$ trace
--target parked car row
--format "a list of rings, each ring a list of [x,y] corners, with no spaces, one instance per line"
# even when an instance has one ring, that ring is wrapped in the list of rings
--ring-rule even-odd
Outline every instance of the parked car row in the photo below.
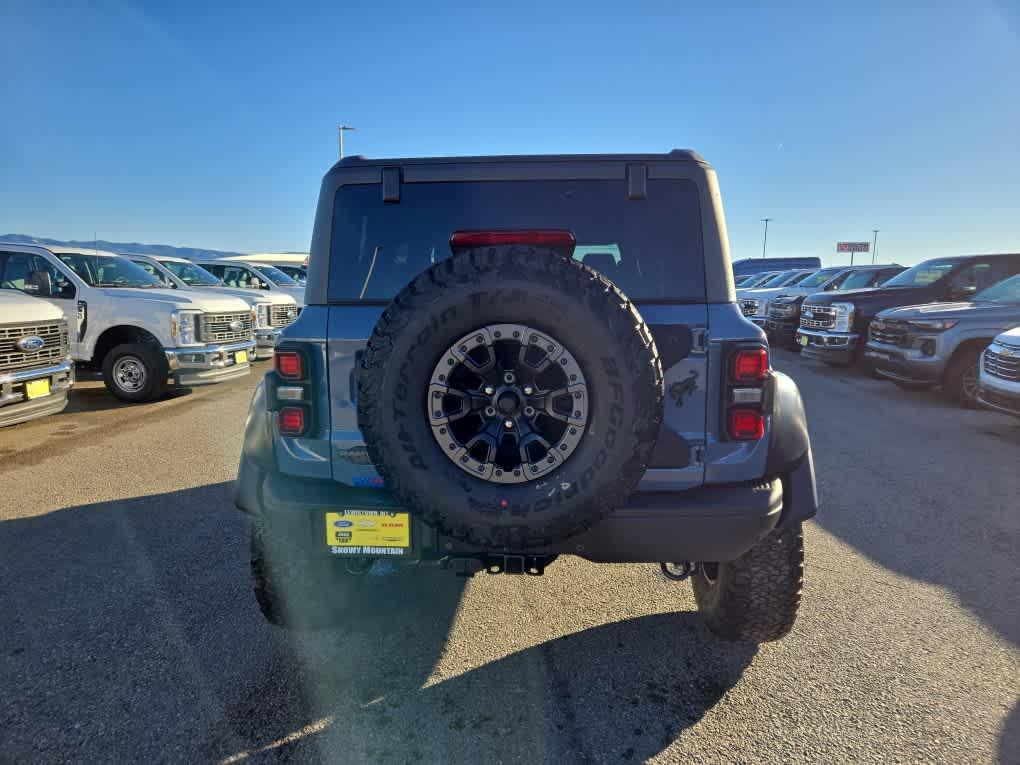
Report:
[[[952,398],[965,406],[983,406],[1020,415],[1020,329],[1020,285],[1020,254],[994,254],[931,259],[908,269],[897,265],[822,268],[808,275],[786,273],[786,285],[737,290],[743,315],[765,330],[771,342],[832,365],[854,367],[889,380],[906,389],[922,389],[940,386]]]
[[[179,258],[141,256],[75,248],[0,243],[0,426],[13,424],[63,410],[78,367],[100,372],[109,393],[126,402],[150,401],[161,396],[170,381],[185,387],[216,383],[249,374],[251,359],[271,358],[280,331],[296,319],[302,306],[294,296],[304,297],[301,289],[286,276],[255,264],[231,263],[231,268],[243,270],[248,280],[244,286],[230,287],[196,263]]]

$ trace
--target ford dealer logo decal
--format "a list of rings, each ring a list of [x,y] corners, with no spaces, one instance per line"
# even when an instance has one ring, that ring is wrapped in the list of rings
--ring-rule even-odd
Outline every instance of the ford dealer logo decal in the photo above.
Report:
[[[34,352],[43,348],[45,344],[44,339],[38,336],[27,336],[18,340],[15,344],[18,349],[25,352]]]

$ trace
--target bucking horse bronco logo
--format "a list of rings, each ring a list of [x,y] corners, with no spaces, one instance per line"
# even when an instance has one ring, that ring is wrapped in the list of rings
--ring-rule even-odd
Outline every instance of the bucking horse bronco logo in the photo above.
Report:
[[[699,376],[697,370],[691,370],[687,378],[678,381],[669,386],[668,392],[669,396],[673,398],[678,407],[682,406],[685,398],[689,398],[698,387],[697,381]]]

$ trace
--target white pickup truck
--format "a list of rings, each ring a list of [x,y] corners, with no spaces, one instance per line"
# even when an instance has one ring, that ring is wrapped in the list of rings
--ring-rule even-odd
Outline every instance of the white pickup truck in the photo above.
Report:
[[[291,295],[299,306],[303,306],[305,288],[289,276],[270,264],[251,261],[241,261],[222,259],[201,259],[195,258],[195,262],[213,274],[229,286],[271,292],[280,292]]]
[[[51,302],[30,297],[9,289],[0,289],[0,428],[62,411],[67,404],[68,394],[74,380],[74,367],[71,357],[67,323],[60,308]]]
[[[72,359],[81,364],[101,370],[107,389],[119,399],[131,402],[149,401],[162,395],[169,378],[182,387],[219,382],[248,374],[255,342],[253,338],[254,316],[248,304],[239,298],[184,290],[162,289],[160,283],[132,262],[114,253],[62,247],[0,243],[0,287],[47,299],[60,307],[68,324]]]
[[[299,309],[293,297],[280,291],[265,291],[229,287],[206,269],[184,258],[165,256],[158,257],[138,254],[123,254],[128,258],[171,289],[186,289],[234,296],[246,301],[256,313],[255,342],[254,359],[272,359],[274,352],[275,344],[283,329],[297,318]]]

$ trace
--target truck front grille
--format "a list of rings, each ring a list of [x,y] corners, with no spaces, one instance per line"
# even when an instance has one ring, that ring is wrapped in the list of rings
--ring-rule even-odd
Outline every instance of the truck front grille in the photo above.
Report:
[[[293,305],[273,305],[271,309],[271,314],[270,323],[272,327],[285,327],[291,324],[297,317],[301,309]]]
[[[759,301],[752,299],[742,299],[740,302],[740,306],[742,314],[747,317],[756,315],[759,305]]]
[[[831,329],[835,327],[836,313],[835,309],[828,306],[806,304],[801,308],[800,327],[808,329]]]
[[[221,343],[249,340],[252,336],[253,320],[250,312],[239,312],[235,313],[201,314],[198,318],[198,336],[200,341],[208,343],[212,342]]]
[[[30,324],[6,325],[0,326],[0,373],[16,371],[33,368],[50,366],[59,363],[69,356],[70,350],[67,324],[63,319],[54,322]],[[37,351],[26,351],[19,348],[17,342],[27,337],[40,337],[44,343]]]
[[[769,310],[769,316],[777,318],[788,318],[796,314],[797,310],[797,307],[795,303],[788,303],[784,304],[773,304]]]
[[[870,326],[870,337],[877,342],[887,344],[899,346],[903,346],[908,344],[907,328],[905,322],[885,320],[874,320]]]
[[[985,372],[989,375],[1012,382],[1020,382],[1020,346],[1015,351],[1011,351],[1014,355],[1007,356],[1000,352],[994,351],[990,348],[985,351],[983,364]]]

